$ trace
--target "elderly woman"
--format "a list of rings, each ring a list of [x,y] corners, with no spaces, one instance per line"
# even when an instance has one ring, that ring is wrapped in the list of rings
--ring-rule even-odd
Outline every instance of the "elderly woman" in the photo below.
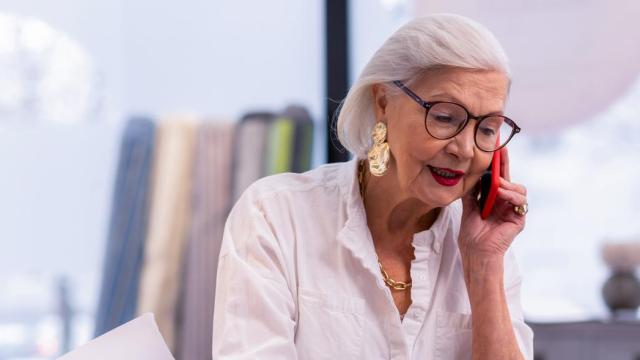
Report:
[[[213,359],[532,359],[532,332],[524,322],[519,298],[521,278],[509,247],[526,222],[526,188],[510,181],[506,144],[520,128],[503,113],[511,81],[503,48],[486,28],[465,18],[453,15],[436,15],[413,20],[394,33],[375,54],[345,98],[338,120],[339,141],[356,157],[349,162],[322,166],[303,174],[283,174],[261,179],[245,191],[231,212],[226,225],[219,261],[214,320]],[[495,208],[487,219],[481,217],[477,197],[478,180],[487,169],[496,150],[502,152],[501,175]]]

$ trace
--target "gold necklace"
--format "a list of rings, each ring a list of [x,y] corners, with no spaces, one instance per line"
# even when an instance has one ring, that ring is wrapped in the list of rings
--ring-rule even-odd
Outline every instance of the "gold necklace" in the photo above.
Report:
[[[397,281],[389,277],[388,273],[384,270],[383,266],[378,258],[379,267],[385,283],[388,286],[393,290],[402,291],[406,290],[412,286],[412,282],[403,282]],[[360,193],[364,201],[364,188],[363,184],[364,176],[364,160],[360,160],[359,165],[358,174],[358,178]]]
[[[384,270],[382,265],[380,261],[378,259],[378,262],[385,284],[394,290],[403,291],[411,287],[412,283],[410,282],[406,283],[404,282],[396,281],[389,277],[386,271]]]

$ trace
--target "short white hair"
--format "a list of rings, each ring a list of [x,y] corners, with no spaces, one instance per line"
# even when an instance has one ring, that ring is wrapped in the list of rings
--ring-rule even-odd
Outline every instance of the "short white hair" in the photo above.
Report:
[[[388,87],[390,94],[397,94],[395,87],[389,85],[397,79],[408,84],[424,72],[444,67],[454,67],[475,70],[489,70],[500,71],[510,78],[508,60],[503,48],[493,34],[482,25],[463,16],[451,14],[436,14],[414,19],[397,30],[376,52],[367,64],[340,106],[336,130],[341,144],[358,158],[364,158],[371,145],[371,131],[376,122],[371,87],[375,84],[381,84]]]

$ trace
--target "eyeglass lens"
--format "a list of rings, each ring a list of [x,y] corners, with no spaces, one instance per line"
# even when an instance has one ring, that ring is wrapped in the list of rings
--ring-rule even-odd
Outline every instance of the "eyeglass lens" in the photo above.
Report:
[[[426,128],[430,135],[439,139],[447,139],[453,137],[459,133],[466,124],[468,113],[463,107],[457,104],[444,102],[434,104],[427,112],[425,123]],[[486,151],[492,151],[504,145],[510,138],[514,130],[513,126],[501,116],[492,116],[483,118],[477,126],[475,134],[475,140],[478,147]]]

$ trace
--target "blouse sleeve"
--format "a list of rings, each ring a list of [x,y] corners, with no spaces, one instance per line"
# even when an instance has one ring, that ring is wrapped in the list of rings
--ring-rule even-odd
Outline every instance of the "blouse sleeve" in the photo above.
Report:
[[[522,280],[515,256],[510,248],[505,257],[505,292],[515,335],[520,349],[526,360],[533,360],[533,333],[529,326],[525,323],[523,313],[520,296]]]
[[[285,258],[274,231],[262,210],[244,195],[233,209],[226,223],[219,259],[215,299],[212,350],[213,359],[296,359],[296,349],[294,343],[296,316],[295,298],[291,290],[291,279],[287,277]]]

